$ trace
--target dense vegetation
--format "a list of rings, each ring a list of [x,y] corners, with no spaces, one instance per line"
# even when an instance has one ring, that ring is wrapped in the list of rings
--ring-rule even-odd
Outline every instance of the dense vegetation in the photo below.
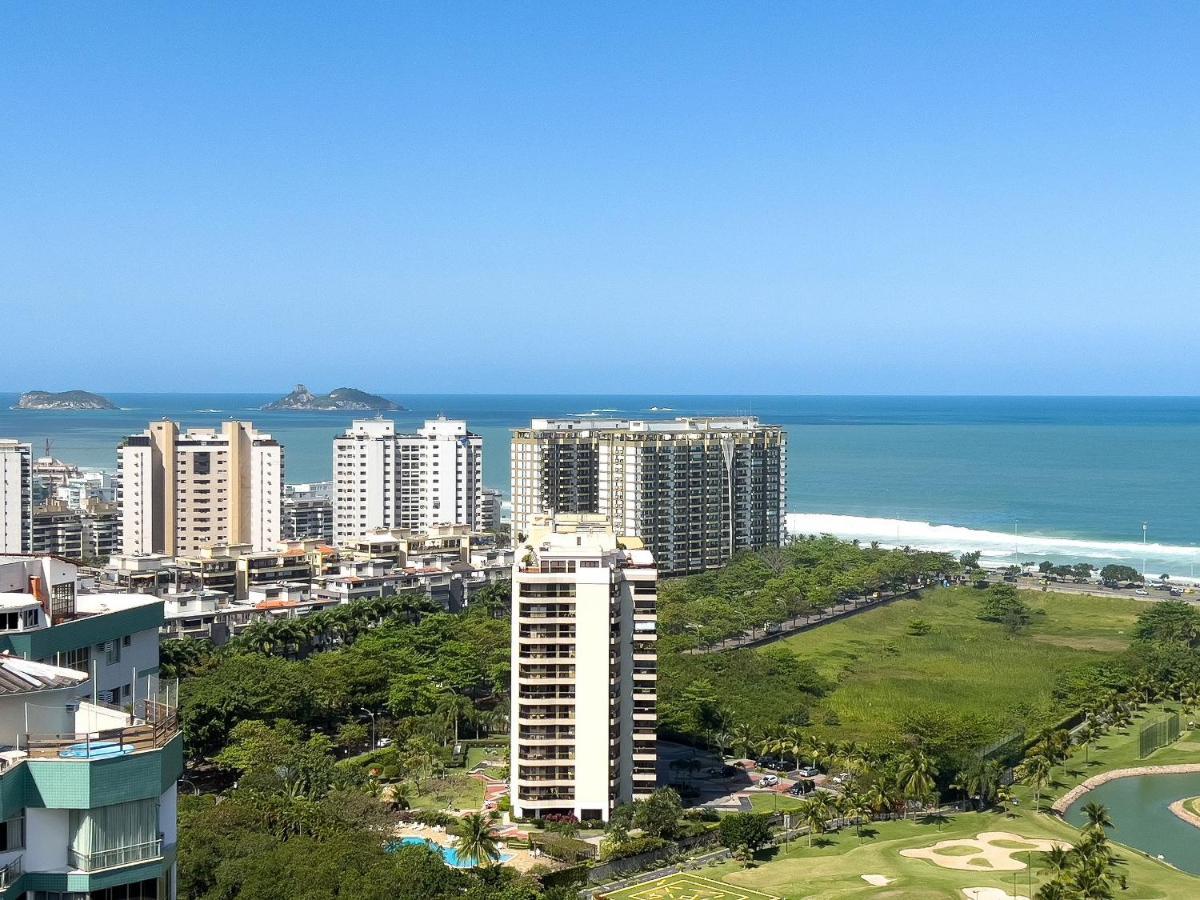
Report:
[[[198,900],[305,897],[499,897],[514,900],[552,895],[535,880],[518,878],[509,870],[484,865],[476,872],[446,868],[439,855],[419,847],[387,848],[386,838],[404,809],[424,791],[439,805],[443,771],[466,760],[453,752],[459,737],[506,731],[509,660],[508,585],[487,588],[464,615],[446,614],[411,596],[364,601],[301,619],[257,624],[223,649],[196,642],[170,642],[164,646],[164,669],[181,676],[181,712],[190,779],[221,790],[219,801],[212,794],[186,798],[181,807],[180,894]],[[376,737],[391,739],[386,749],[369,751],[373,724]],[[489,840],[485,821],[476,824],[484,842]]]

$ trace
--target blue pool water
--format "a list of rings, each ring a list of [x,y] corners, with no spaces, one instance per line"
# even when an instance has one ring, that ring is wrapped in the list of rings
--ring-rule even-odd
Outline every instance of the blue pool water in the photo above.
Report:
[[[89,743],[79,743],[60,751],[59,756],[63,758],[74,759],[95,759],[115,757],[125,755],[133,752],[133,747],[126,747],[114,742],[93,742]]]
[[[456,868],[472,868],[475,864],[460,860],[456,849],[442,846],[428,839],[415,837],[406,837],[397,842],[392,842],[388,847],[389,851],[394,851],[398,846],[409,845],[424,845],[440,853],[446,864]],[[505,863],[513,858],[511,854],[502,854],[499,858],[498,863]]]

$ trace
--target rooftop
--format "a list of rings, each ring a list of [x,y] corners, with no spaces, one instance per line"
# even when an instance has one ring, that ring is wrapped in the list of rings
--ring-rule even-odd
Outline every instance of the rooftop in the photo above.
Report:
[[[76,686],[88,681],[88,675],[79,671],[27,660],[3,653],[0,657],[0,694],[16,694]]]

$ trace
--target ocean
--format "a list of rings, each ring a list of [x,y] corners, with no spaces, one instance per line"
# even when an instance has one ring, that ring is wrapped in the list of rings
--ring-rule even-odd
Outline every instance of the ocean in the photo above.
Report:
[[[789,525],[793,533],[831,532],[840,536],[964,552],[980,548],[989,561],[1034,560],[1120,562],[1179,577],[1191,576],[1200,562],[1200,398],[1118,398],[562,395],[388,395],[408,409],[392,415],[401,429],[411,429],[439,413],[466,420],[485,440],[484,484],[508,491],[508,430],[538,417],[582,415],[643,417],[712,414],[753,414],[789,430]],[[284,444],[288,482],[326,480],[331,472],[331,440],[355,415],[351,413],[262,412],[259,407],[283,394],[109,394],[119,411],[71,412],[10,410],[17,394],[0,394],[0,436],[32,441],[39,456],[48,439],[53,456],[87,467],[114,468],[116,442],[161,417],[188,425],[215,425],[229,417],[248,419]]]

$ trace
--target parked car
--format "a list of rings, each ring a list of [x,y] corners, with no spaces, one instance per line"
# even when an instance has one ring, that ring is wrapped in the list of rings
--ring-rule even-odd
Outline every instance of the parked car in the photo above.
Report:
[[[756,761],[757,767],[761,769],[768,769],[781,770],[786,768],[786,764],[780,759],[773,757],[764,757]]]
[[[1143,589],[1139,589],[1135,591],[1135,595],[1144,596],[1148,596],[1149,594],[1147,590]]]
[[[778,776],[772,775],[765,775],[760,779],[759,784],[765,787],[773,787],[779,785],[779,780]]]
[[[848,785],[852,779],[851,773],[844,772],[837,775],[832,778],[832,784],[837,785]]]
[[[794,784],[789,790],[789,794],[793,796],[802,796],[812,792],[816,789],[815,782],[807,779],[801,779]]]
[[[815,777],[821,774],[818,768],[810,766],[800,768],[798,774],[804,778],[810,778]]]
[[[711,767],[705,771],[707,775],[713,777],[719,777],[726,778],[731,777],[739,771],[735,766],[725,764],[719,767]]]

